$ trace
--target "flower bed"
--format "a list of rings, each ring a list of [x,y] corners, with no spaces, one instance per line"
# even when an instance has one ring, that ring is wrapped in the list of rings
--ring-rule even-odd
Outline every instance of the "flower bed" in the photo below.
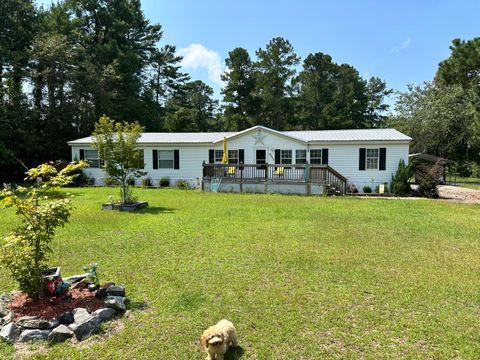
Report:
[[[67,341],[83,341],[99,330],[101,322],[110,320],[117,316],[122,315],[125,311],[128,300],[125,296],[125,289],[123,285],[117,286],[113,283],[106,283],[92,291],[87,289],[88,281],[80,280],[75,287],[71,289],[65,294],[37,299],[29,299],[23,292],[15,292],[10,295],[0,295],[0,338],[8,343],[37,341],[42,340],[47,341],[51,344]],[[77,286],[83,282],[85,286]]]

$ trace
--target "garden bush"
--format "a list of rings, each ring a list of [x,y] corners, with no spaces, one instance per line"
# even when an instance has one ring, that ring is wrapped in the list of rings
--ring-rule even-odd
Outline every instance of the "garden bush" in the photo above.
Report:
[[[410,184],[410,179],[413,173],[412,167],[410,165],[406,165],[402,158],[401,158],[398,168],[396,172],[392,177],[391,186],[391,192],[396,195],[408,195],[411,193]]]
[[[189,186],[187,181],[183,179],[180,179],[176,181],[176,187],[179,189],[189,189]]]
[[[168,177],[163,177],[161,178],[159,183],[160,187],[169,187],[170,185],[170,178]]]
[[[372,188],[369,186],[367,185],[363,187],[363,192],[368,194],[371,193],[372,193]]]
[[[152,187],[153,185],[153,184],[152,180],[148,177],[142,179],[142,186],[145,187]]]
[[[130,186],[135,186],[135,178],[133,177],[131,177],[127,179],[127,184]]]

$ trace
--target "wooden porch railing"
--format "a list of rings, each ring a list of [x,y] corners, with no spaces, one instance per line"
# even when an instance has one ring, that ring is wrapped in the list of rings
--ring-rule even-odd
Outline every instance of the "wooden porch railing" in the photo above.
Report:
[[[253,164],[211,164],[203,163],[203,178],[220,178],[231,181],[240,182],[248,181],[269,182],[313,183],[327,186],[342,194],[346,194],[347,178],[342,175],[334,169],[327,165],[294,164],[290,165],[284,164],[265,164],[261,165]]]

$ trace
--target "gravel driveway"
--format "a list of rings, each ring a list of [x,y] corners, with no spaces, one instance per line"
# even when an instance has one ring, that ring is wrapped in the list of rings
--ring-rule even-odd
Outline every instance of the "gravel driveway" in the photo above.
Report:
[[[459,201],[467,203],[480,203],[480,190],[476,190],[465,188],[454,186],[445,185],[441,185],[437,187],[440,198]]]

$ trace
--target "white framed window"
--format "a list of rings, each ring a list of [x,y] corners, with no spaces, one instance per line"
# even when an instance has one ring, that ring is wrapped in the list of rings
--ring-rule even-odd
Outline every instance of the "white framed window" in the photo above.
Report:
[[[310,164],[322,164],[322,149],[311,149],[310,152]]]
[[[292,150],[281,150],[280,163],[283,164],[292,164]]]
[[[174,151],[172,150],[158,150],[158,160],[159,164],[158,168],[161,169],[173,169],[174,167]]]
[[[91,168],[100,168],[100,161],[99,157],[98,152],[97,150],[85,150],[84,153],[84,159],[89,162]]]
[[[214,162],[217,163],[221,163],[223,158],[223,150],[215,150],[214,153]]]
[[[378,170],[379,166],[379,149],[377,148],[367,148],[366,151],[366,169],[369,170]]]
[[[144,169],[145,164],[144,159],[144,150],[142,149],[138,149],[139,157],[137,167],[137,169]]]
[[[238,164],[239,162],[239,150],[228,150],[228,163],[233,164]]]
[[[297,149],[295,152],[296,156],[295,157],[295,163],[298,164],[304,164],[307,162],[306,157],[306,150],[302,149]]]

